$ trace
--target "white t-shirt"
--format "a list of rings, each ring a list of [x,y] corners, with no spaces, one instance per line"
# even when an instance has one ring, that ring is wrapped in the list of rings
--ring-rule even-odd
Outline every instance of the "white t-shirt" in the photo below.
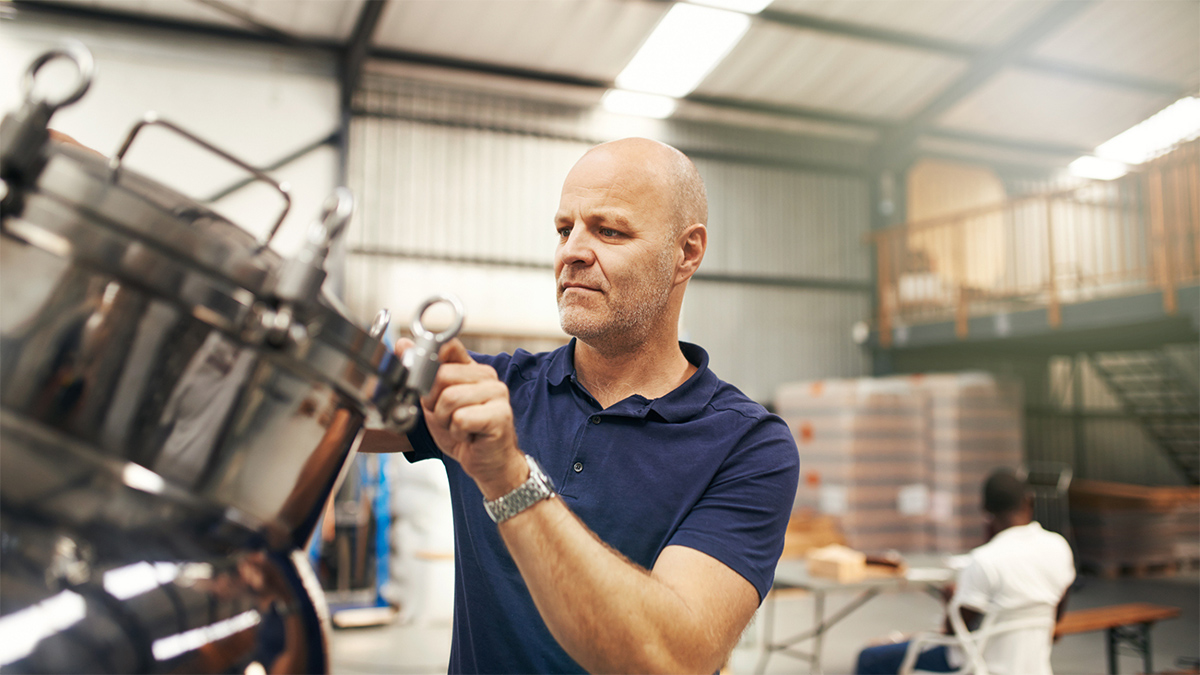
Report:
[[[1007,528],[969,554],[971,562],[959,575],[955,596],[959,604],[982,611],[992,607],[998,607],[1000,622],[1006,618],[1046,616],[1052,627],[1056,607],[1075,578],[1073,556],[1069,545],[1061,535],[1044,530],[1037,521],[1026,525]],[[998,634],[990,638],[984,652],[984,659],[992,675],[1052,675],[1050,660],[1052,631],[1041,629],[1023,629]]]

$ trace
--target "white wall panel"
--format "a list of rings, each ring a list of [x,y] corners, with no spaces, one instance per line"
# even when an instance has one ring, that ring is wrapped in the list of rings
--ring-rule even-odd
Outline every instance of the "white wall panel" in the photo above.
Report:
[[[78,103],[57,113],[51,125],[104,154],[113,154],[134,124],[150,110],[255,166],[266,166],[330,134],[338,126],[338,89],[332,56],[299,56],[294,52],[201,37],[142,30],[126,30],[79,21],[0,18],[0,113],[21,105],[20,81],[27,66],[37,55],[69,38],[83,42],[93,53],[97,71],[91,89]],[[126,157],[129,167],[193,198],[204,198],[247,176],[243,170],[159,128],[142,131]],[[293,252],[336,182],[336,152],[323,149],[284,169],[276,177],[291,183],[292,207],[275,248]],[[215,208],[255,234],[265,233],[278,215],[283,200],[276,194],[255,189],[233,195]],[[72,68],[56,69],[65,78],[74,76]]]
[[[869,374],[869,363],[864,350],[851,340],[852,325],[870,314],[870,299],[864,295],[812,290],[693,281],[689,287],[681,322],[681,339],[699,344],[709,352],[711,367],[721,378],[736,385],[754,399],[765,403],[773,400],[776,387],[783,383],[823,378],[864,376]]]
[[[869,248],[862,238],[869,228],[869,196],[865,181],[858,178],[778,168],[699,160],[697,165],[706,182],[710,205],[709,231],[710,247],[705,260],[704,271],[806,278],[870,280]]]

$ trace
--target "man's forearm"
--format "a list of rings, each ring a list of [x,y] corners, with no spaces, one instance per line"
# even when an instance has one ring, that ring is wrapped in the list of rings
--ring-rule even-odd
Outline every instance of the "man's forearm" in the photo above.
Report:
[[[607,547],[558,498],[541,502],[499,526],[501,534],[549,630],[568,654],[590,672],[691,672],[712,673],[718,669],[758,603],[756,595],[736,630],[727,630],[731,622],[724,616],[705,616],[685,602],[682,595],[668,583]]]

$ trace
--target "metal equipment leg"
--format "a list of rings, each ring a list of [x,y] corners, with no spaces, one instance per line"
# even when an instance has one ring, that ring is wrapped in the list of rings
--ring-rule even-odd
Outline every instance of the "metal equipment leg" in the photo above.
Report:
[[[1143,623],[1132,626],[1119,626],[1108,629],[1107,633],[1109,668],[1110,675],[1117,675],[1117,661],[1120,644],[1128,645],[1134,653],[1142,656],[1144,673],[1153,673],[1150,634],[1151,623]]]
[[[818,630],[814,637],[813,658],[810,664],[810,673],[815,673],[819,675],[823,672],[821,666],[821,657],[823,642],[823,636],[825,631],[824,618],[824,607],[825,593],[820,591],[814,592],[814,626],[818,627]]]

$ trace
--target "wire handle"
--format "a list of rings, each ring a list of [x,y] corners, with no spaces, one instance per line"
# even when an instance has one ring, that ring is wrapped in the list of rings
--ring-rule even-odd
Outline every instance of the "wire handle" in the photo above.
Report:
[[[260,245],[260,250],[268,246],[279,230],[291,207],[291,199],[288,185],[276,181],[261,170],[197,137],[193,134],[168,121],[159,118],[156,112],[150,111],[130,130],[118,151],[108,163],[113,182],[118,181],[118,173],[122,167],[122,161],[139,132],[147,126],[160,126],[172,131],[248,172],[257,179],[275,188],[284,200],[283,210],[271,228],[266,238]]]

